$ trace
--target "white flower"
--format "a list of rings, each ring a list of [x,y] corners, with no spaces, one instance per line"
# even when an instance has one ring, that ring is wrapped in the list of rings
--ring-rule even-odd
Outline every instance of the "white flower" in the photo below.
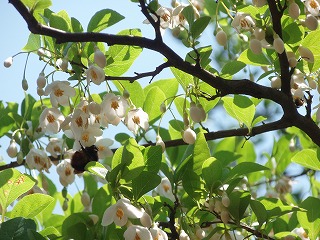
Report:
[[[183,141],[188,144],[194,144],[196,140],[196,133],[189,127],[187,127],[183,132]]]
[[[165,150],[165,144],[162,139],[160,135],[157,135],[156,138],[156,146],[161,146],[162,148],[162,152],[166,151]]]
[[[143,213],[142,218],[141,216],[140,221],[142,225],[143,226],[149,228],[152,226],[152,220],[149,214],[142,209]]]
[[[292,188],[292,183],[291,179],[285,176],[282,177],[282,178],[278,180],[275,186],[275,190],[280,194],[285,194],[291,192]]]
[[[7,57],[9,58],[5,59],[4,64],[5,67],[7,68],[11,67],[11,66],[13,62],[13,57]]]
[[[232,27],[236,29],[238,33],[239,33],[241,29],[245,30],[249,30],[253,28],[255,26],[255,22],[253,18],[252,18],[250,14],[245,13],[241,12],[237,12],[231,24]]]
[[[113,156],[113,153],[109,147],[113,144],[113,140],[106,138],[101,138],[97,140],[95,144],[98,149],[98,155],[99,159],[105,159],[105,158]]]
[[[106,65],[106,58],[103,52],[101,52],[99,48],[96,46],[95,45],[94,52],[94,61],[100,68],[104,68]]]
[[[293,18],[294,19],[298,19],[300,15],[300,8],[298,4],[293,1],[289,3],[289,8],[288,10],[289,16]]]
[[[46,151],[50,153],[52,157],[57,158],[58,156],[58,154],[63,154],[65,152],[66,148],[64,140],[61,138],[50,138],[50,140],[46,148]]]
[[[128,229],[124,232],[124,236],[125,240],[138,240],[136,239],[143,240],[149,240],[153,239],[149,230],[145,227],[140,226],[136,225],[132,225],[127,228]]]
[[[204,121],[206,117],[206,114],[201,104],[200,103],[196,104],[195,102],[191,102],[190,105],[190,116],[193,121],[197,123]]]
[[[151,233],[153,240],[168,240],[168,237],[166,233],[156,225],[149,229],[149,230]]]
[[[273,44],[274,49],[280,54],[284,52],[285,48],[284,47],[284,43],[282,39],[277,35],[279,34],[275,34]]]
[[[135,134],[137,134],[139,127],[143,128],[146,131],[149,127],[149,122],[148,124],[149,117],[148,119],[148,114],[145,112],[140,108],[136,109],[134,109],[129,111],[125,119],[125,123],[130,131],[131,131]]]
[[[309,13],[306,17],[304,24],[309,30],[313,31],[317,29],[319,24],[318,19],[314,16],[310,14]]]
[[[29,168],[32,169],[36,169],[39,171],[46,170],[44,171],[48,172],[48,170],[51,166],[51,162],[47,156],[46,152],[45,151],[40,149],[32,148],[26,156],[26,162]]]
[[[48,134],[55,134],[59,132],[61,123],[65,120],[64,116],[62,114],[59,109],[55,108],[45,108],[41,114],[39,120],[39,125],[43,132],[47,133]]]
[[[9,157],[13,158],[17,156],[18,151],[16,142],[13,138],[10,142],[10,144],[8,148],[7,149],[7,153]]]
[[[54,81],[46,86],[44,95],[46,95],[46,96],[50,94],[50,100],[53,107],[58,107],[58,103],[59,104],[63,106],[68,106],[69,104],[69,98],[74,96],[76,94],[75,89],[69,86],[71,84],[67,81]]]
[[[257,39],[256,38],[252,38],[250,41],[249,46],[251,50],[254,54],[258,54],[262,53],[262,46],[261,42]]]
[[[68,159],[64,159],[57,165],[56,170],[59,176],[60,183],[65,187],[66,187],[74,182],[75,178],[74,170],[70,163],[70,160]]]
[[[37,79],[37,84],[38,88],[44,88],[46,85],[46,80],[44,72],[43,71],[41,72],[40,73]]]
[[[64,59],[59,58],[58,60],[57,58],[56,65],[56,66],[60,68],[61,70],[65,72],[66,71],[68,70],[68,61],[67,57],[62,58]]]
[[[129,106],[128,102],[125,98],[121,96],[117,96],[113,93],[107,93],[104,97],[104,98],[101,104],[101,113],[106,120],[108,122],[114,125],[118,125],[122,118],[124,117]]]
[[[292,232],[298,235],[301,239],[302,240],[309,240],[309,238],[305,230],[301,227],[300,228],[296,228],[292,230]]]
[[[186,234],[187,233],[183,230],[180,231],[179,240],[190,240],[190,237]]]
[[[278,76],[274,76],[276,77],[272,77],[271,80],[271,87],[275,89],[280,89],[281,87],[281,78]]]
[[[161,183],[157,186],[156,190],[160,196],[163,196],[169,199],[173,202],[175,201],[175,198],[172,192],[172,187],[170,182],[168,178],[164,177],[163,179],[162,177]]]
[[[305,5],[309,13],[312,14],[312,15],[317,17],[319,13],[320,7],[320,1],[318,0],[306,0],[305,3]]]
[[[101,67],[93,65],[88,66],[90,67],[86,70],[87,79],[87,83],[89,86],[91,80],[94,84],[99,85],[103,82],[105,81],[105,75],[104,71]]]
[[[95,144],[96,142],[96,138],[101,136],[103,133],[102,129],[100,129],[100,127],[90,125],[82,131],[74,133],[75,135],[75,139],[81,143],[84,147],[89,147]]]
[[[308,62],[313,63],[314,61],[314,56],[312,52],[307,48],[300,45],[298,48],[299,53],[302,59]]]
[[[143,214],[143,212],[137,208],[132,205],[128,199],[124,198],[118,200],[117,203],[107,208],[103,215],[102,222],[102,226],[107,226],[114,222],[116,225],[121,227],[125,225],[127,222],[129,217],[130,218],[141,218]]]
[[[217,29],[216,40],[217,41],[219,45],[226,47],[228,38],[227,39],[227,35],[224,30],[220,28],[218,31]]]

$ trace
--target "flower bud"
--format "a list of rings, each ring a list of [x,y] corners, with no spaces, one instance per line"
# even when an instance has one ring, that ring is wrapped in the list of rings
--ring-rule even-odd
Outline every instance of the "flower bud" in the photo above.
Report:
[[[63,211],[67,211],[68,207],[68,200],[65,199],[63,203],[62,208]]]
[[[284,52],[284,43],[282,39],[276,34],[274,38],[273,45],[274,49],[280,54]]]
[[[123,97],[126,99],[129,99],[130,97],[130,92],[129,94],[128,90],[124,89],[123,93]]]
[[[228,194],[223,194],[221,201],[224,207],[225,205],[226,208],[229,207],[230,203],[230,200],[228,196],[226,195]]]
[[[101,52],[98,47],[95,47],[94,52],[94,61],[99,67],[104,68],[106,65],[106,58],[104,54],[104,53]]]
[[[92,214],[88,215],[92,221],[94,225],[99,221],[99,216],[98,216],[95,214]]]
[[[258,39],[252,38],[250,41],[250,48],[253,53],[258,55],[258,54],[262,53],[262,47],[261,43]]]
[[[278,76],[274,77],[272,77],[271,82],[271,88],[278,89],[282,88],[281,87],[281,78]]]
[[[255,38],[260,41],[264,39],[265,39],[265,31],[263,29],[259,28],[255,28],[254,33]]]
[[[216,38],[216,42],[217,41],[219,45],[226,47],[227,43],[227,35],[221,28],[217,30]]]
[[[198,227],[197,227],[196,231],[196,235],[198,238],[199,239],[203,239],[205,236],[205,232],[202,228]]]
[[[298,4],[294,2],[291,2],[289,5],[289,7],[288,12],[290,17],[294,19],[298,19],[300,15],[300,9]]]
[[[67,189],[65,186],[64,188],[63,188],[61,193],[62,193],[63,198],[67,198],[67,192],[68,194]]]
[[[302,59],[308,62],[313,63],[314,61],[314,56],[312,52],[307,48],[300,45],[298,49],[300,55]]]
[[[219,213],[223,212],[221,211],[224,210],[224,206],[223,206],[221,201],[219,200],[215,200],[214,205],[214,211],[218,213]]]
[[[46,85],[46,80],[44,72],[41,72],[38,77],[37,80],[37,84],[38,88],[44,88]]]
[[[66,57],[62,59],[60,66],[61,70],[65,72],[68,70],[68,60]]]
[[[7,153],[9,157],[14,158],[16,157],[18,152],[17,145],[14,139],[13,138],[10,142],[10,144],[8,148],[7,149]]]
[[[84,190],[81,196],[81,201],[84,207],[86,207],[90,206],[90,198],[89,194],[85,191]]]
[[[179,240],[190,240],[190,238],[183,229],[182,231],[181,229],[179,236]]]
[[[197,105],[193,102],[191,102],[190,105],[190,116],[193,121],[197,123],[204,121],[206,117],[206,114],[201,104],[197,104]]]
[[[160,106],[160,111],[161,113],[165,113],[166,111],[166,106],[164,102],[162,102]]]
[[[11,66],[13,62],[13,57],[7,57],[9,58],[5,59],[4,64],[5,67],[7,68],[11,67]]]
[[[294,138],[291,138],[289,144],[289,150],[292,152],[294,152],[296,149]]]
[[[316,30],[318,27],[318,21],[316,17],[310,14],[309,13],[306,17],[305,21],[304,23],[307,28],[312,31]]]
[[[24,91],[27,91],[28,89],[28,83],[26,79],[24,78],[22,81],[22,87]]]
[[[157,135],[156,140],[156,146],[161,146],[162,148],[162,152],[166,151],[165,150],[165,144],[162,139],[159,135]]]
[[[21,151],[19,151],[17,155],[17,162],[19,165],[22,164],[24,159],[23,158],[23,152]]]
[[[226,224],[229,222],[230,218],[230,216],[228,210],[225,210],[221,211],[221,212],[220,216],[223,223]]]
[[[290,51],[288,53],[287,51],[287,56],[289,65],[291,68],[296,67],[297,63],[297,60],[294,53]]]
[[[44,94],[45,93],[43,88],[39,88],[38,86],[37,90],[37,94],[40,96],[43,96]]]
[[[142,217],[141,216],[140,221],[142,225],[143,226],[149,228],[152,226],[152,222],[151,218],[148,213],[147,214],[144,210]]]
[[[183,131],[183,141],[188,144],[194,144],[196,139],[196,134],[189,126],[187,129]]]

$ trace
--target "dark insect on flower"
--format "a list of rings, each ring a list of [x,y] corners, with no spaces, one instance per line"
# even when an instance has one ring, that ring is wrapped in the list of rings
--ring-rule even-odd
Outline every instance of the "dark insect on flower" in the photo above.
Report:
[[[298,108],[302,106],[303,106],[304,102],[304,100],[300,98],[295,98],[294,101],[295,104],[297,108]]]
[[[98,161],[98,148],[94,145],[93,145],[89,147],[83,147],[81,144],[81,150],[75,152],[71,160],[71,165],[74,169],[74,173],[76,174],[84,172],[86,164],[90,162],[91,161]]]

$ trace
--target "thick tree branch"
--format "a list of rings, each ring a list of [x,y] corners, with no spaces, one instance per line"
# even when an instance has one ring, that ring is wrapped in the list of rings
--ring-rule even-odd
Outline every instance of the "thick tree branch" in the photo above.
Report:
[[[219,90],[221,96],[232,94],[240,94],[247,95],[258,98],[268,99],[280,105],[284,112],[283,121],[279,127],[271,128],[269,131],[286,127],[295,126],[306,132],[313,142],[320,146],[320,130],[316,124],[309,118],[301,116],[297,111],[292,98],[290,90],[290,81],[291,75],[289,71],[288,61],[285,53],[279,54],[279,58],[281,70],[282,86],[282,90],[278,91],[274,89],[257,84],[248,80],[227,80],[213,74],[190,63],[185,61],[174,51],[163,42],[161,38],[157,37],[157,33],[155,39],[150,39],[142,37],[132,36],[122,36],[104,33],[71,33],[56,29],[40,24],[37,21],[20,0],[8,0],[17,10],[27,23],[30,31],[35,34],[39,34],[49,36],[56,39],[56,43],[77,42],[104,42],[110,45],[122,45],[137,46],[155,51],[166,57],[168,64],[184,72],[192,75],[198,78]],[[282,11],[278,10],[276,0],[268,0],[274,26],[274,31],[282,38],[281,20]],[[231,136],[243,136],[247,134],[248,130],[241,129],[239,130],[230,130],[229,134],[234,134]],[[144,1],[140,1],[141,7],[145,15],[149,14],[144,5]],[[254,128],[252,134],[259,134],[260,132]],[[259,129],[264,127],[262,126],[256,128]]]

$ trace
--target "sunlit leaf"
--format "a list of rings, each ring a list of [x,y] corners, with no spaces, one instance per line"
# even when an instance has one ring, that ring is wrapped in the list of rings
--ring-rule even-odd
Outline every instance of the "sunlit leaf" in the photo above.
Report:
[[[300,151],[291,158],[291,161],[299,164],[307,168],[318,171],[320,170],[320,162],[316,151],[311,149],[304,149]]]
[[[102,9],[94,14],[92,18],[90,20],[87,29],[88,32],[99,32],[111,26],[124,19],[124,16],[113,10],[109,9]]]

